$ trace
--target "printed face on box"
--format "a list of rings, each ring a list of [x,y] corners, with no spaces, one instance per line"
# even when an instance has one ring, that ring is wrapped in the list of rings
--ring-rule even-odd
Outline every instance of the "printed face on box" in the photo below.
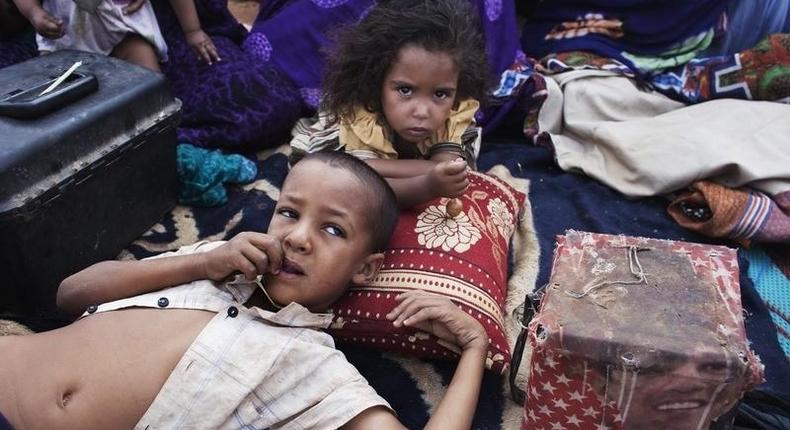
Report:
[[[606,380],[605,373],[601,372],[597,388],[600,394],[606,393],[607,403],[616,405],[623,429],[666,429],[670,428],[678,430],[708,428],[711,421],[725,413],[733,406],[737,397],[733,391],[732,377],[733,369],[721,356],[702,355],[684,358],[680,357],[663,360],[647,369],[630,370],[623,368],[610,370],[608,385]]]

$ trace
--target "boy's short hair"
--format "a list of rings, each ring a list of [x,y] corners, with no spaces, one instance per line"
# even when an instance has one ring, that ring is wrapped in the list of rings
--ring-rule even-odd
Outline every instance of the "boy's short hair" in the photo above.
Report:
[[[365,162],[342,151],[326,150],[305,155],[296,163],[311,160],[320,161],[330,166],[351,172],[365,185],[370,198],[371,213],[367,214],[371,231],[371,246],[375,252],[383,251],[387,247],[398,220],[399,210],[395,193],[383,177]]]

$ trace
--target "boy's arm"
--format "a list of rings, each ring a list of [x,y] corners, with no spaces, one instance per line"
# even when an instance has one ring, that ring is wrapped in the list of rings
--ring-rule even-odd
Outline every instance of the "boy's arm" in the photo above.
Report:
[[[46,38],[55,39],[62,37],[65,29],[62,21],[54,17],[43,9],[39,0],[13,0],[19,11],[33,26],[37,32]]]
[[[456,343],[462,347],[463,351],[452,380],[444,396],[434,411],[425,429],[469,429],[477,406],[488,345],[488,337],[480,323],[460,309],[445,297],[419,291],[411,291],[398,297],[400,303],[388,316],[396,326],[406,325],[430,332],[439,337]],[[353,430],[364,429],[400,429],[404,428],[390,411],[382,407],[375,407],[365,411],[349,422],[344,428]]]
[[[366,160],[370,166],[385,178],[395,193],[399,204],[403,208],[408,208],[436,197],[456,197],[462,194],[468,186],[467,171],[467,166],[463,159],[457,158],[439,163],[425,160]]]
[[[211,39],[202,29],[201,25],[193,0],[170,0],[170,3],[177,17],[187,42],[200,59],[210,65],[215,61],[221,61],[218,52]]]
[[[134,296],[201,279],[221,280],[234,273],[241,272],[249,279],[254,279],[257,275],[270,271],[275,273],[279,270],[282,260],[282,251],[280,242],[271,236],[260,233],[246,232],[238,235],[228,242],[207,252],[135,261],[106,261],[95,264],[65,279],[61,284],[57,293],[57,303],[58,307],[75,316],[81,314],[90,304],[98,304]]]

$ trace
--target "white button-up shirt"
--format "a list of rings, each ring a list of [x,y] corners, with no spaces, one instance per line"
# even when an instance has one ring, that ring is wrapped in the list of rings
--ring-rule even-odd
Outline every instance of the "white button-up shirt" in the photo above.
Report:
[[[255,282],[236,281],[224,283],[201,280],[92,307],[83,316],[131,307],[208,310],[217,313],[196,338],[177,365],[135,429],[336,429],[363,411],[376,405],[389,406],[335,347],[332,338],[321,330],[331,324],[332,314],[315,314],[298,304],[292,303],[276,313],[243,306],[259,285]],[[207,251],[222,244],[203,242],[155,257]]]

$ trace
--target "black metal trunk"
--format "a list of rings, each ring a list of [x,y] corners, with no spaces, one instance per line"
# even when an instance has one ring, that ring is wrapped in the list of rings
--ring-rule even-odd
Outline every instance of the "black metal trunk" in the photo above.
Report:
[[[54,310],[57,287],[65,277],[95,262],[116,257],[120,251],[154,224],[175,205],[178,185],[175,162],[176,128],[180,115],[180,102],[172,97],[164,76],[107,56],[75,51],[60,51],[0,70],[0,271],[0,314],[31,315]],[[72,77],[51,93],[39,97],[40,91],[77,61],[83,62]]]

